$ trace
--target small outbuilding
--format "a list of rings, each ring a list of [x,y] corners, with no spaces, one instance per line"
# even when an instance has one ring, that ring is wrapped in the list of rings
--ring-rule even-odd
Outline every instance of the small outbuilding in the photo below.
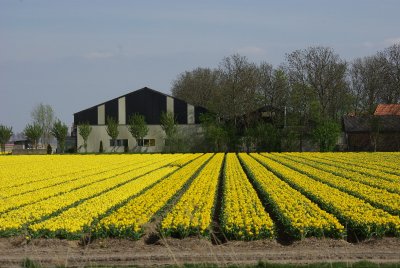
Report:
[[[347,142],[347,150],[352,151],[400,151],[400,116],[394,115],[375,115],[371,116],[343,116],[343,127]]]

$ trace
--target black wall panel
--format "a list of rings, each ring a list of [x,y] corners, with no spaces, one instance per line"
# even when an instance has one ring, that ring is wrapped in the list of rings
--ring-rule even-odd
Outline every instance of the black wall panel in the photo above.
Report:
[[[187,124],[187,103],[183,101],[178,99],[174,99],[174,114],[177,120],[177,123],[180,124]]]
[[[107,124],[107,118],[110,117],[115,118],[113,119],[118,120],[118,99],[114,99],[114,100],[109,101],[105,103],[105,121]]]
[[[145,88],[128,94],[126,96],[126,117],[127,123],[131,114],[138,113],[144,115],[146,120],[146,123],[151,125],[160,124],[160,117],[161,113],[166,111],[166,96],[162,94],[152,90]]]
[[[200,120],[200,115],[207,112],[207,109],[206,109],[202,107],[195,106],[195,124],[199,124],[201,123]]]
[[[97,121],[98,117],[97,112],[97,106],[90,108],[74,114],[74,124],[77,125],[85,123],[89,123],[91,125],[97,125]]]

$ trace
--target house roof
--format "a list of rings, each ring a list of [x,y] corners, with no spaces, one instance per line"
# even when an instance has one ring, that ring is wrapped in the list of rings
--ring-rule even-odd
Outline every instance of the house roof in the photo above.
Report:
[[[400,116],[400,104],[379,104],[376,109],[374,113],[374,115],[378,115],[380,116],[387,115],[391,115]]]
[[[371,122],[372,116],[343,116],[343,124],[345,132],[371,132]],[[379,128],[381,132],[400,132],[400,116],[383,115],[385,116],[378,116]]]
[[[88,110],[104,104],[111,101],[124,97],[135,92],[144,91],[148,91],[156,93],[164,96],[169,97],[180,100],[185,102],[187,102],[181,99],[158,91],[147,87],[143,87],[143,88],[136,90],[130,92],[118,97],[112,99],[101,103],[93,106],[89,108],[82,110],[78,112],[74,113],[74,115],[86,110]]]

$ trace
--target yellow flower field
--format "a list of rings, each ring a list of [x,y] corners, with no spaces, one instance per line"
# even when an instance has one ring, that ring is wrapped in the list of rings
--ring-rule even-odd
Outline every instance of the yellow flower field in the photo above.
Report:
[[[210,236],[215,235],[234,240],[272,239],[282,235],[297,239],[308,237],[327,237],[342,238],[355,234],[358,238],[389,235],[400,236],[400,153],[252,153],[198,154],[138,154],[86,155],[0,156],[0,236],[54,237],[76,239],[88,235],[100,237],[125,237],[137,239],[147,232],[156,230],[163,236],[175,236],[184,237],[190,235]]]

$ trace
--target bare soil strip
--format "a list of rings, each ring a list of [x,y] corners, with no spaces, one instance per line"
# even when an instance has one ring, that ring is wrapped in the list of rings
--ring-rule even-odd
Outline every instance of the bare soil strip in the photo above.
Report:
[[[296,263],[345,262],[351,263],[366,260],[377,263],[383,263],[400,262],[400,238],[392,238],[372,239],[354,244],[341,240],[311,238],[297,241],[290,245],[282,245],[273,240],[266,240],[246,242],[236,241],[228,242],[221,245],[213,245],[209,240],[197,238],[175,239],[171,238],[165,239],[156,239],[153,244],[149,244],[149,240],[143,239],[137,241],[112,239],[96,240],[82,247],[78,241],[73,241],[54,239],[35,239],[28,242],[24,237],[15,237],[13,238],[0,238],[0,267],[19,267],[24,259],[28,258],[44,266],[51,266],[62,265],[70,267],[81,267],[87,265],[135,265],[144,266],[181,265],[187,263],[211,263],[223,266],[230,264],[256,264],[260,261],[284,263]]]

